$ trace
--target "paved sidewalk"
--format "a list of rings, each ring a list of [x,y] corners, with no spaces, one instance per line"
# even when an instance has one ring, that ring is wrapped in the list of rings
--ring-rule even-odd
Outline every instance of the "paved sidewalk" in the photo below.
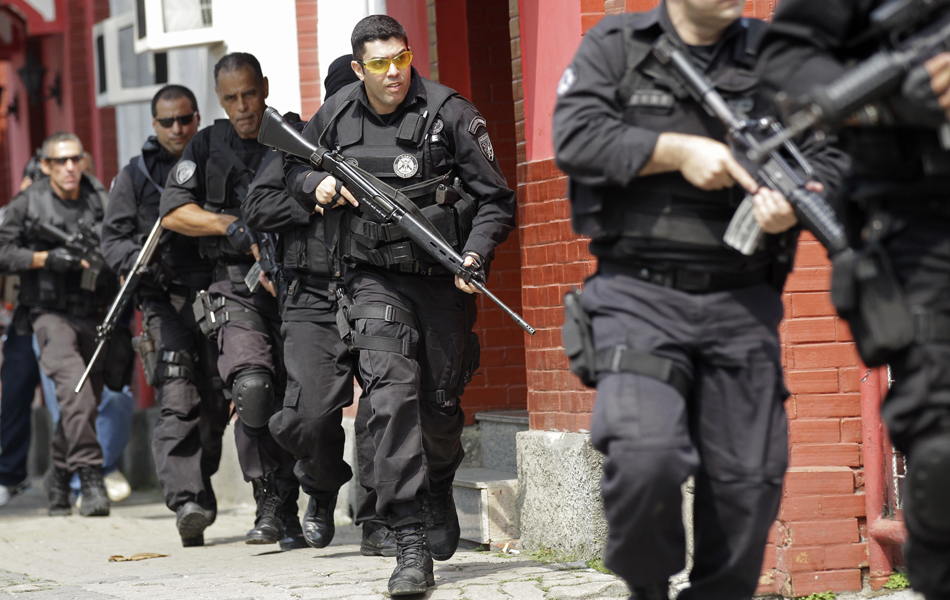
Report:
[[[131,499],[114,506],[110,518],[48,517],[38,481],[28,492],[0,510],[0,598],[10,596],[28,599],[126,600],[247,599],[295,599],[374,600],[384,597],[387,580],[395,565],[395,558],[370,558],[359,555],[360,530],[354,526],[339,527],[332,545],[322,550],[307,549],[281,553],[276,546],[251,546],[243,543],[245,531],[253,525],[252,508],[222,510],[213,526],[206,531],[206,547],[182,549],[175,527],[173,514],[164,507],[158,494],[135,493]],[[523,557],[461,549],[450,561],[435,563],[436,586],[423,597],[434,600],[556,599],[564,600],[628,598],[627,586],[618,578],[587,568],[585,564],[545,564]],[[157,553],[169,556],[133,562],[107,562],[111,555],[129,556],[139,553]]]

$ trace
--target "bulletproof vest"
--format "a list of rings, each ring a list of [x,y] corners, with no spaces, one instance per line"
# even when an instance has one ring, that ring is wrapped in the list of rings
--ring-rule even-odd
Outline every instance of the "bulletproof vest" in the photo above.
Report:
[[[35,183],[25,192],[29,199],[24,228],[26,235],[26,247],[35,252],[52,250],[62,244],[46,238],[32,229],[36,223],[46,223],[73,235],[79,230],[78,220],[100,227],[104,214],[104,204],[107,200],[107,194],[102,185],[83,174],[81,183],[82,189],[78,219],[64,214],[60,205],[62,201],[55,197],[48,179]],[[108,273],[101,275],[95,292],[81,289],[81,271],[58,273],[45,269],[31,269],[20,273],[20,303],[35,308],[64,313],[79,317],[93,317],[107,301],[111,289],[104,289]]]
[[[227,119],[219,119],[214,122],[210,135],[209,152],[205,168],[206,179],[205,183],[206,195],[204,209],[211,212],[241,217],[241,205],[253,180],[256,171],[248,166],[234,151],[230,142],[238,137]],[[236,251],[225,236],[202,236],[199,244],[201,255],[215,262],[230,263],[254,263],[253,256],[243,254]],[[260,144],[261,157],[268,151],[268,147]]]
[[[633,253],[637,245],[650,245],[655,239],[666,247],[684,244],[684,253],[696,252],[695,246],[725,248],[722,239],[729,221],[744,194],[739,186],[719,191],[704,191],[691,185],[678,171],[636,178],[626,187],[591,188],[571,181],[572,217],[575,230],[593,239],[591,250],[597,253],[597,248],[612,247],[615,254]],[[643,39],[649,30],[636,31],[629,20],[624,28],[626,72],[619,86],[617,102],[624,110],[624,120],[627,124],[651,130],[697,135],[723,140],[726,133],[721,123],[709,115],[694,101],[668,68],[662,66],[652,53],[653,39]],[[767,25],[761,21],[741,19],[740,40],[717,51],[733,53],[728,61],[712,59],[716,65],[706,75],[735,111],[741,115],[748,115],[756,108],[753,94],[759,81],[755,73],[755,50]]]
[[[336,146],[347,160],[400,191],[416,204],[449,244],[459,250],[463,247],[474,217],[475,200],[462,190],[462,183],[453,178],[453,172],[437,174],[430,140],[439,133],[433,125],[443,104],[457,92],[420,76],[426,92],[426,101],[416,103],[397,120],[384,125],[362,116],[366,109],[358,99],[361,86],[356,86],[334,114],[320,139],[332,128],[335,132]],[[408,240],[397,226],[378,222],[366,215],[351,210],[341,223],[340,254],[356,261],[386,267],[396,266],[405,271],[425,271],[437,263],[422,249]]]
[[[144,144],[140,155],[132,159],[129,166],[136,203],[136,242],[143,244],[159,216],[159,206],[167,176],[177,163],[171,155],[163,152],[156,138],[152,136]],[[201,270],[203,261],[197,260],[199,249],[199,238],[186,236],[166,230],[163,234],[160,247],[155,260],[160,260],[164,273],[163,280],[172,282],[176,274]],[[151,277],[146,277],[144,283],[157,287],[161,287],[158,281]]]

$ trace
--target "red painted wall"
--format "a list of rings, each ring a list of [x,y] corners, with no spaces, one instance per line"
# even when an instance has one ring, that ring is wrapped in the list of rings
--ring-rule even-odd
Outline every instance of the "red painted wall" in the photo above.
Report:
[[[421,75],[428,77],[430,73],[430,64],[428,34],[428,13],[425,0],[387,0],[387,14],[400,22],[406,30],[410,47],[413,53],[413,65]]]

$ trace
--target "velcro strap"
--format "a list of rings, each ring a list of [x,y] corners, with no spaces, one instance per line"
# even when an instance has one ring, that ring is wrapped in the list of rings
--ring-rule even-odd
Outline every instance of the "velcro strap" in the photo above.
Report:
[[[162,376],[163,380],[178,379],[194,380],[194,371],[189,367],[180,365],[166,364]]]
[[[222,310],[216,311],[215,316],[221,324],[228,322],[245,321],[250,322],[259,332],[269,334],[268,326],[258,314],[249,310],[236,310],[232,307],[227,307]]]
[[[351,342],[354,348],[362,350],[373,350],[397,353],[411,359],[415,359],[417,355],[417,345],[405,340],[375,336],[369,336],[351,332]]]
[[[161,362],[172,364],[180,365],[191,368],[194,366],[192,359],[186,355],[180,352],[167,350],[163,350],[161,357]]]
[[[389,242],[405,238],[405,232],[395,224],[379,223],[360,218],[350,218],[349,223],[350,231],[354,234],[362,237],[370,241],[376,241]]]
[[[458,398],[452,396],[450,397],[445,390],[441,389],[433,391],[420,390],[420,398],[424,401],[442,408],[450,408],[454,406],[458,403]]]
[[[914,322],[915,336],[916,343],[937,342],[946,342],[950,341],[950,315],[939,313],[917,306],[912,308]]]
[[[683,398],[688,398],[691,386],[691,380],[672,360],[644,352],[631,349],[624,345],[620,345],[598,351],[596,355],[595,370],[597,374],[626,372],[653,378],[668,384],[678,391]]]
[[[353,305],[348,310],[348,320],[352,322],[358,319],[371,319],[382,320],[388,322],[394,322],[406,325],[414,329],[418,330],[414,316],[409,312],[403,309],[390,305]]]

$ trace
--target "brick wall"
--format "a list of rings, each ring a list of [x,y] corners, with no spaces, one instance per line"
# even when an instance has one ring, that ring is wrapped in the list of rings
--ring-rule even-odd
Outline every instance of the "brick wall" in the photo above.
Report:
[[[430,71],[429,79],[439,82],[438,59],[437,13],[436,10],[436,0],[426,0],[428,23],[428,39],[429,49]]]
[[[780,327],[786,383],[792,395],[786,404],[789,420],[790,468],[786,477],[782,509],[771,536],[760,591],[802,596],[816,592],[858,590],[862,585],[862,569],[868,565],[863,477],[860,384],[857,355],[846,323],[835,316],[829,297],[831,270],[825,251],[810,234],[802,234],[794,269],[784,289],[785,319]]]
[[[509,15],[510,5],[508,0],[470,0],[466,6],[469,46],[469,68],[471,87],[471,100],[488,122],[488,129],[497,161],[512,188],[517,180],[517,157],[514,101],[511,84],[513,79],[509,29]],[[466,390],[463,401],[469,423],[474,423],[474,413],[481,410],[524,409],[526,405],[525,333],[491,301],[479,298],[479,318],[475,328],[481,340],[481,369]],[[487,286],[504,302],[517,312],[522,311],[520,233],[515,229],[506,242],[497,248]]]
[[[298,57],[301,85],[301,118],[307,120],[318,110],[321,104],[322,92],[322,83],[320,77],[320,72],[317,35],[318,29],[318,0],[296,0],[296,20],[298,43]]]

